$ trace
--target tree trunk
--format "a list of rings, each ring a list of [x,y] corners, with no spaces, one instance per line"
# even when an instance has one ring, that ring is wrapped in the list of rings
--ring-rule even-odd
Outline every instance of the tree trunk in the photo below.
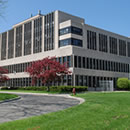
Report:
[[[47,92],[51,91],[50,90],[50,86],[48,82],[47,84]]]
[[[50,86],[47,86],[47,92],[51,91],[50,90]]]

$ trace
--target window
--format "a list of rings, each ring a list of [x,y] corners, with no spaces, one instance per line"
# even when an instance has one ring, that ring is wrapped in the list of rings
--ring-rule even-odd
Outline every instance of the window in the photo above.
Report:
[[[59,34],[60,36],[63,35],[70,33],[77,34],[78,35],[82,35],[82,29],[72,26],[68,27],[67,27],[59,30]]]
[[[102,69],[102,60],[99,60],[99,65],[101,71]]]
[[[96,68],[98,71],[99,68],[98,59],[96,59]]]
[[[78,56],[78,67],[81,68],[81,56]]]
[[[79,56],[74,56],[74,66],[80,68],[93,69],[107,71],[123,72],[124,72],[128,73],[129,69],[128,70],[129,65],[124,63],[120,63],[116,62],[103,60],[99,59],[88,58]]]
[[[74,67],[77,67],[77,56],[74,56]]]
[[[117,39],[112,37],[109,37],[109,41],[110,53],[113,54],[117,54]]]
[[[72,76],[71,75],[67,75],[67,81],[68,79],[67,84],[68,85],[72,85]]]
[[[67,65],[67,57],[63,57],[63,65],[64,63],[66,67]]]
[[[59,47],[66,46],[67,45],[71,45],[78,46],[82,47],[82,40],[71,38],[67,39],[61,40],[59,42]]]
[[[88,49],[97,50],[97,46],[96,37],[96,32],[93,32],[88,30],[87,33],[87,47]]]
[[[71,67],[71,56],[67,56],[67,61],[68,67]]]
[[[126,56],[126,41],[122,40],[119,39],[119,55],[124,56]]]
[[[99,51],[106,52],[108,52],[107,41],[107,36],[103,34],[99,34]]]
[[[8,38],[8,58],[10,58],[8,59],[13,58],[14,54],[14,29],[13,29],[9,31]]]
[[[44,23],[45,23],[44,26],[44,34],[45,32],[44,39],[44,51],[53,50],[54,48],[54,13],[50,13],[46,15],[45,14]]]
[[[2,38],[1,49],[1,60],[5,60],[6,58],[6,48],[7,36],[7,32],[6,32],[2,34]]]
[[[89,58],[87,58],[87,69],[91,68],[90,67],[89,62]]]
[[[67,58],[66,60],[67,57],[63,57],[63,64],[67,62]]]
[[[108,61],[108,71],[112,70],[111,69],[110,61]]]
[[[91,70],[93,66],[92,62],[92,58],[89,58],[90,63],[89,64]]]
[[[63,58],[59,57],[59,63],[62,64],[62,59]]]
[[[79,75],[75,75],[75,83],[77,87],[79,84]]]
[[[71,28],[69,27],[65,27],[67,28],[60,29],[59,34],[59,35],[63,35],[66,34],[71,33]]]
[[[77,46],[83,47],[82,46],[82,40],[72,38],[72,40],[71,38],[72,45]]]
[[[28,55],[31,54],[31,45],[32,39],[31,41],[32,27],[32,22],[28,22],[30,23],[26,23],[24,26],[24,55]]]
[[[83,86],[83,76],[81,74],[79,77],[79,85],[82,86]]]
[[[79,35],[82,35],[82,29],[75,27],[72,26],[71,29],[71,33]]]
[[[93,59],[93,69],[96,69],[96,61],[97,60]]]
[[[34,35],[34,40],[33,49],[33,53],[38,53],[42,51],[42,17],[39,18],[34,20],[34,33],[33,31]],[[29,42],[28,44],[30,44]],[[30,29],[31,29],[31,28],[30,27]]]
[[[130,42],[127,42],[127,45],[128,57],[130,57]]]
[[[118,72],[118,63],[116,61],[116,69],[115,67],[116,70],[114,71]]]
[[[69,45],[71,44],[71,39],[66,39],[64,40],[60,40],[59,45],[59,47]]]
[[[15,57],[23,56],[22,55],[22,26],[20,26],[16,28],[16,42],[15,49],[16,53],[15,51]]]
[[[85,57],[83,57],[83,68],[85,68]]]

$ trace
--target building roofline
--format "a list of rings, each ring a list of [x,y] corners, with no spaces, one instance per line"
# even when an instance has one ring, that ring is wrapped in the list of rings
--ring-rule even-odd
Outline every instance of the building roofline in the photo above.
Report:
[[[106,32],[111,33],[115,35],[119,35],[118,36],[130,39],[130,37],[125,36],[117,33],[116,32],[112,32],[108,30],[103,29],[98,27],[93,26],[85,23],[85,25],[96,29],[101,30]]]
[[[39,17],[43,16],[45,15],[39,14],[34,16],[33,16],[27,19],[22,21],[23,22],[16,23],[18,24],[13,25],[13,29],[14,28],[21,25],[22,24],[26,23]]]
[[[81,19],[85,22],[85,19],[81,17],[71,14],[68,13],[60,10],[55,10],[57,11],[71,16],[76,18]]]
[[[56,11],[52,11],[54,12],[58,11],[59,12],[67,14],[71,16],[73,16],[84,21],[84,24],[87,26],[89,26],[96,29],[108,32],[108,33],[112,33],[112,34],[120,36],[126,38],[130,40],[130,37],[125,36],[117,33],[106,30],[98,27],[92,26],[94,25],[89,25],[85,23],[85,19],[78,16],[73,15],[60,10],[54,10]],[[39,12],[40,13],[36,15],[26,19],[18,23],[13,25],[12,28],[6,31],[0,33],[1,34],[5,32],[7,32],[13,29],[14,28],[15,28],[21,25],[33,20],[39,17],[45,16]]]

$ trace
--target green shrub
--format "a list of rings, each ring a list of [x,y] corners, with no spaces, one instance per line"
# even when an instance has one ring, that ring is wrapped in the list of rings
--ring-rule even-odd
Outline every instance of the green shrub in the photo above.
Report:
[[[11,87],[5,86],[7,87],[2,87],[1,90],[17,90],[19,88],[17,87]]]
[[[73,88],[76,88],[77,93],[78,92],[87,91],[87,87],[85,86],[74,86],[76,87],[72,86],[52,86],[51,88],[50,86],[50,91],[59,92],[72,92]]]
[[[117,83],[117,87],[120,89],[127,90],[129,87],[129,83],[128,78],[118,78]]]
[[[74,87],[74,86],[50,86],[50,91],[53,92],[72,92],[72,91]],[[41,91],[46,91],[47,89],[47,87],[45,86],[38,87],[34,86],[30,87],[32,86],[28,87],[20,87],[19,90],[28,90]],[[88,91],[87,90],[88,87],[84,86],[75,86],[76,89],[76,92]]]
[[[46,87],[42,86],[41,87],[35,86],[30,86],[28,87],[19,87],[18,90],[28,90],[41,91],[45,91],[46,89]]]
[[[76,93],[77,92],[87,91],[88,87],[86,86],[52,86],[51,88],[50,86],[50,91],[61,92],[72,92],[73,88],[75,88],[76,89]]]
[[[8,87],[1,87],[1,90],[8,90]]]

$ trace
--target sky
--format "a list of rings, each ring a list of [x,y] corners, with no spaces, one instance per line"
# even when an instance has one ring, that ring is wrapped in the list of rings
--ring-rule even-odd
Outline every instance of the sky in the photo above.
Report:
[[[41,11],[42,14],[46,14],[53,11],[58,10],[60,10],[85,19],[85,23],[106,30],[119,34],[129,37],[130,35],[130,0],[7,0],[6,7],[4,10],[2,10],[3,17],[0,17],[0,33],[4,32],[11,29],[13,25],[14,25],[28,18],[32,15],[36,15],[38,14],[38,10],[42,10]]]

